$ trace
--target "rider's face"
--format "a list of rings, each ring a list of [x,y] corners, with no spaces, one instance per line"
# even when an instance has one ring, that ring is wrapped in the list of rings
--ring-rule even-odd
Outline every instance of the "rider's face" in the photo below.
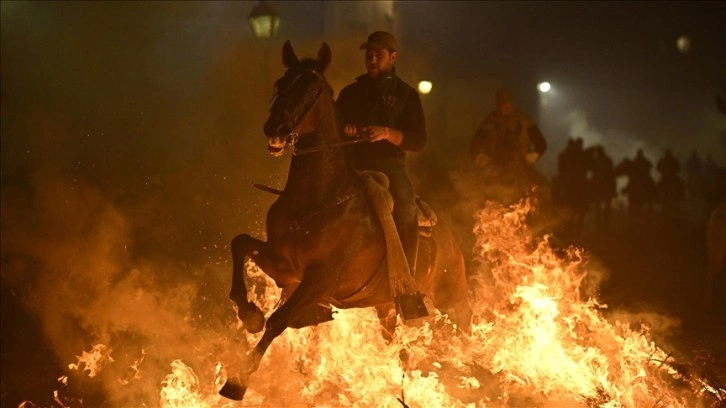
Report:
[[[394,51],[390,52],[386,49],[375,48],[370,46],[366,48],[365,57],[365,63],[367,71],[370,76],[375,78],[379,77],[382,73],[386,73],[390,72],[396,59],[396,52]]]

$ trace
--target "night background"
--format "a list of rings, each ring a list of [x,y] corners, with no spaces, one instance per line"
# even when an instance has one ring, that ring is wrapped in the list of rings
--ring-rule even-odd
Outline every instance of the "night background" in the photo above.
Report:
[[[279,48],[289,39],[299,56],[314,56],[323,41],[331,45],[334,60],[326,76],[336,92],[365,71],[360,43],[378,28],[395,32],[400,43],[397,74],[412,85],[426,79],[433,83],[432,93],[422,96],[430,142],[424,152],[410,155],[412,177],[420,194],[456,224],[462,244],[469,243],[471,213],[477,209],[468,146],[478,124],[494,106],[494,89],[505,85],[513,90],[515,105],[531,115],[550,145],[537,167],[547,178],[556,176],[557,157],[571,138],[582,137],[586,147],[600,142],[616,163],[642,149],[654,165],[668,147],[680,161],[684,178],[686,161],[694,152],[711,169],[726,168],[726,117],[717,110],[716,96],[726,97],[726,3],[722,2],[467,2],[387,1],[377,2],[269,1],[281,19],[279,31],[269,41],[254,38],[246,17],[258,2],[1,2],[1,73],[2,256],[2,406],[17,406],[26,399],[50,407],[57,379],[69,362],[93,343],[141,344],[162,373],[171,359],[194,354],[188,344],[234,335],[229,325],[236,317],[227,296],[230,283],[229,241],[241,232],[263,237],[266,210],[276,197],[252,187],[252,182],[284,188],[290,155],[277,160],[268,154],[262,130],[274,82],[283,72]],[[663,225],[657,209],[635,222],[627,217],[625,198],[614,201],[613,228],[608,232],[597,231],[586,217],[583,235],[569,242],[583,246],[606,273],[600,296],[616,310],[658,314],[659,334],[673,351],[687,355],[698,348],[726,354],[725,310],[705,311],[700,307],[705,284],[707,216],[724,193],[717,187],[707,195],[687,198],[676,226]],[[545,80],[552,84],[551,93],[539,94],[536,85]],[[133,350],[118,350],[119,361],[133,360]]]

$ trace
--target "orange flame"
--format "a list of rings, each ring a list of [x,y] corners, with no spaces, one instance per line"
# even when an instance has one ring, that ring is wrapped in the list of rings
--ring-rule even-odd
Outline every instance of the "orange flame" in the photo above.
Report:
[[[477,215],[475,229],[477,259],[483,267],[473,272],[471,296],[474,314],[471,336],[458,335],[443,314],[417,327],[398,325],[393,342],[386,344],[374,309],[335,310],[335,320],[315,327],[287,330],[275,340],[252,377],[242,406],[398,407],[460,407],[511,406],[668,407],[705,406],[703,396],[711,391],[706,383],[691,384],[681,379],[672,364],[673,359],[650,339],[650,329],[644,325],[636,329],[626,322],[608,321],[601,312],[607,307],[592,297],[582,296],[582,285],[588,273],[585,253],[577,248],[555,251],[547,238],[532,237],[525,223],[532,203],[525,201],[509,208],[489,203]],[[172,370],[161,383],[160,407],[232,407],[236,404],[217,395],[226,378],[226,368],[239,368],[228,361],[225,369],[218,361],[201,368],[202,379],[180,359],[171,363]],[[280,289],[251,261],[247,267],[250,296],[269,316],[280,301]],[[110,358],[110,349],[97,344],[89,354],[84,352],[72,369],[84,364],[92,378]],[[262,335],[244,334],[239,349],[240,358]],[[138,374],[143,356],[132,368]],[[139,401],[139,406],[149,406],[149,401]]]
[[[592,298],[581,300],[580,286],[586,274],[582,251],[571,247],[561,256],[551,248],[547,239],[536,240],[530,235],[525,222],[532,205],[526,201],[510,208],[490,204],[478,214],[476,229],[478,255],[483,264],[490,265],[491,283],[482,277],[487,271],[478,271],[479,284],[472,293],[475,307],[473,335],[466,339],[456,337],[443,325],[444,315],[422,327],[398,327],[395,341],[389,345],[381,339],[377,318],[371,310],[337,310],[335,321],[318,327],[287,331],[274,343],[252,380],[245,401],[253,405],[268,405],[401,406],[399,399],[413,406],[462,406],[492,403],[508,405],[584,405],[610,407],[631,406],[687,406],[692,390],[677,390],[674,385],[680,377],[670,365],[672,359],[649,339],[649,327],[632,330],[628,323],[607,321],[599,311],[607,307]],[[280,377],[285,377],[285,384],[273,384]],[[248,342],[253,345],[257,336],[249,336]]]
[[[221,401],[222,397],[215,392],[214,386],[208,387],[203,387],[193,369],[180,360],[176,360],[171,363],[172,372],[168,374],[162,384],[160,395],[160,406],[166,408],[188,408],[233,406],[233,402],[229,401]],[[218,364],[217,369],[222,368]]]
[[[83,371],[88,371],[91,378],[95,377],[101,370],[104,365],[114,361],[110,354],[113,351],[105,345],[100,343],[92,346],[92,350],[89,352],[84,351],[81,356],[77,356],[77,363],[73,364],[69,364],[69,368],[73,370],[79,370],[83,364]]]

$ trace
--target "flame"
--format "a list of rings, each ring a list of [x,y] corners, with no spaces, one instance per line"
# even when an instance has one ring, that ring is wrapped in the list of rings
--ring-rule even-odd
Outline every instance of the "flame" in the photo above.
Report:
[[[141,349],[141,357],[135,360],[134,363],[127,368],[127,374],[125,378],[119,378],[119,383],[123,385],[127,385],[131,383],[131,381],[141,379],[140,370],[140,366],[143,362],[146,355],[145,350]]]
[[[645,406],[688,407],[695,391],[679,389],[680,375],[670,366],[673,359],[650,339],[647,325],[634,329],[626,322],[609,322],[601,312],[608,307],[593,298],[582,299],[581,286],[587,274],[583,251],[570,247],[561,255],[552,249],[547,237],[538,240],[531,236],[525,223],[533,204],[525,201],[509,208],[489,203],[477,216],[475,232],[479,259],[491,269],[482,268],[473,291],[475,322],[471,338],[458,337],[444,325],[445,315],[421,327],[399,326],[393,344],[387,344],[381,339],[378,320],[372,310],[336,310],[335,322],[317,327],[287,331],[276,340],[254,376],[245,400],[252,405],[399,406],[403,403],[413,406],[513,405],[630,407]],[[284,374],[285,384],[267,385]]]
[[[91,378],[95,377],[101,370],[105,364],[113,362],[114,360],[111,356],[112,350],[105,345],[100,343],[92,346],[92,348],[90,352],[83,351],[81,356],[77,356],[77,363],[68,364],[68,367],[73,370],[79,370],[83,364],[83,371],[88,371]]]
[[[673,358],[651,340],[649,326],[609,320],[603,315],[608,306],[583,293],[583,285],[589,273],[586,253],[579,248],[553,249],[549,237],[535,238],[527,228],[527,218],[533,209],[532,203],[526,200],[510,207],[489,203],[477,214],[474,231],[476,239],[475,251],[480,268],[472,273],[471,297],[474,314],[471,336],[459,335],[444,315],[437,313],[435,318],[417,326],[398,325],[393,342],[386,344],[374,309],[335,310],[335,321],[312,327],[285,330],[272,344],[250,382],[243,406],[398,407],[577,406],[600,407],[671,407],[706,406],[706,398],[726,394],[704,381],[688,381],[674,367]],[[240,360],[216,359],[200,363],[201,377],[182,360],[171,361],[171,372],[162,380],[158,402],[139,401],[137,406],[186,407],[232,407],[236,404],[217,395],[226,378],[227,369],[238,369],[246,351],[258,341],[261,334],[246,334],[238,321],[234,332],[241,334],[232,344]],[[247,266],[250,297],[270,317],[282,295],[273,282],[250,261]],[[82,365],[92,378],[104,363],[112,361],[108,347],[98,344],[68,367],[77,369]],[[143,355],[130,369],[134,379],[142,371]]]
[[[531,202],[525,201],[509,208],[490,203],[479,213],[475,231],[479,253],[485,264],[491,265],[494,294],[498,297],[493,306],[494,324],[476,329],[469,356],[489,367],[491,371],[503,375],[503,389],[510,393],[530,389],[538,392],[551,401],[570,401],[601,406],[688,406],[685,400],[669,390],[669,385],[659,371],[677,377],[677,373],[668,364],[672,359],[649,339],[647,325],[633,331],[628,323],[607,321],[599,311],[607,307],[593,298],[581,299],[580,286],[586,275],[582,250],[569,247],[563,256],[555,254],[546,237],[538,241],[531,237],[526,226],[526,217],[532,210]],[[477,310],[485,310],[489,305],[480,303]]]
[[[224,381],[219,382],[221,378],[224,378],[222,364],[218,362],[215,366],[215,380],[210,384],[200,383],[199,378],[193,369],[180,360],[176,360],[171,363],[171,371],[162,382],[162,386],[160,396],[159,406],[166,408],[186,408],[217,407],[222,408],[235,406],[235,402],[227,400],[218,395],[218,391],[222,386]]]
[[[193,370],[180,360],[176,360],[171,363],[172,373],[168,374],[162,384],[160,403],[160,407],[179,408],[183,408],[187,407],[191,408],[209,406],[215,406],[215,402],[221,397],[211,396],[205,396],[201,391],[198,377]]]

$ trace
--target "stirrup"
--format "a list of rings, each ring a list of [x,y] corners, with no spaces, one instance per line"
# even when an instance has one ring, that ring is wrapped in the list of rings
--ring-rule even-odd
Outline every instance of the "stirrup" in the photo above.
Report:
[[[434,309],[431,300],[419,291],[397,295],[395,299],[397,309],[404,321],[426,318],[434,315]]]

